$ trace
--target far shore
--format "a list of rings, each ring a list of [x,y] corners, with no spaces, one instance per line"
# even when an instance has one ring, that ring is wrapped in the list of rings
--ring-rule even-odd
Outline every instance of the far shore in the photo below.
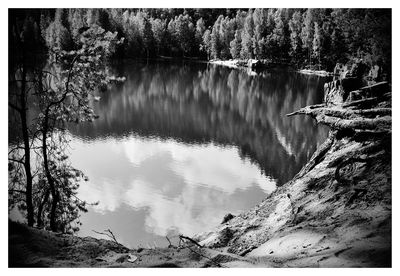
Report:
[[[257,64],[259,64],[257,68],[264,69],[274,67],[277,65],[288,65],[290,64],[282,63],[268,62],[254,59],[244,60],[232,59],[228,59],[230,60],[210,60],[209,63],[214,64],[225,66],[231,68],[247,68],[254,69],[252,65]],[[333,72],[329,72],[324,70],[298,69],[300,70],[295,70],[298,72],[302,74],[312,75],[323,76],[323,77],[330,76],[334,76]]]

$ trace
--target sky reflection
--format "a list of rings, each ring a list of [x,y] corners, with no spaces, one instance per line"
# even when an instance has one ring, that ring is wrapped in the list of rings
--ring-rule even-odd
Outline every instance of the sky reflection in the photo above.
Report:
[[[191,145],[177,142],[171,139],[167,140],[143,138],[132,136],[121,140],[112,139],[98,140],[88,143],[75,137],[72,142],[71,161],[75,166],[82,169],[89,177],[90,181],[82,184],[79,191],[80,198],[92,202],[100,201],[98,205],[91,208],[90,212],[82,216],[81,235],[93,235],[92,230],[112,229],[118,237],[118,231],[126,231],[120,227],[120,220],[144,221],[143,228],[129,236],[120,235],[131,247],[145,241],[146,232],[156,236],[163,237],[170,233],[180,233],[189,235],[208,230],[211,225],[217,225],[227,212],[237,212],[251,207],[276,188],[276,181],[262,174],[258,166],[246,158],[241,158],[236,147],[230,146],[221,147],[211,143],[203,145]],[[89,222],[93,212],[97,213],[96,226]],[[108,219],[111,212],[114,217],[121,217],[114,223]],[[129,217],[123,217],[128,209]],[[157,238],[149,236],[149,241]]]

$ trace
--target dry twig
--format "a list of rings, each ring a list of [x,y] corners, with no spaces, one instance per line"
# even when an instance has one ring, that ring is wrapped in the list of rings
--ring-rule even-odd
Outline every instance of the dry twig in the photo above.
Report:
[[[93,230],[92,231],[98,234],[103,235],[104,235],[110,238],[116,243],[120,245],[121,245],[117,240],[115,236],[110,229],[106,229],[108,230],[104,230],[103,232],[100,232]]]

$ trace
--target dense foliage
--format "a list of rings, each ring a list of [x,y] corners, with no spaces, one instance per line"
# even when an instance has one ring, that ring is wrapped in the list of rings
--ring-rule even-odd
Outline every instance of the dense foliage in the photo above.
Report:
[[[64,9],[35,11],[38,25],[44,43],[50,48],[57,47],[66,50],[74,49],[77,44],[77,37],[82,30],[96,24],[109,31],[118,33],[119,38],[124,37],[126,42],[115,53],[120,57],[146,57],[169,56],[208,59],[252,58],[294,63],[300,65],[317,65],[322,68],[331,70],[337,61],[345,62],[352,58],[361,58],[370,65],[379,64],[389,70],[391,63],[391,9],[275,9],[268,9]]]
[[[41,63],[38,53],[42,51],[39,29],[33,18],[29,17],[21,18],[13,17],[10,33],[10,43],[13,47],[9,65],[9,104],[11,108],[10,117],[16,117],[14,127],[16,132],[20,134],[18,139],[9,144],[9,209],[17,208],[27,219],[28,225],[48,228],[54,231],[72,232],[78,229],[80,212],[86,211],[87,203],[76,196],[80,181],[86,180],[86,176],[70,164],[67,153],[68,147],[67,123],[93,120],[96,116],[90,104],[94,92],[108,83],[109,79],[104,66],[106,58],[114,52],[116,46],[123,41],[116,38],[117,33],[107,32],[96,24],[80,29],[73,39],[74,50],[65,51],[68,34],[63,28],[58,28],[56,23],[52,22],[46,30],[46,35],[62,34],[62,38],[54,41],[54,45],[48,45],[48,49],[51,54],[46,66]]]

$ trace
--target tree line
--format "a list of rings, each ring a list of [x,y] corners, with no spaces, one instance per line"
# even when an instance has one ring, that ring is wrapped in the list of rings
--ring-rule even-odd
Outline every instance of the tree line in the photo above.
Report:
[[[331,70],[338,61],[344,63],[353,58],[361,58],[369,65],[377,64],[390,70],[391,62],[391,9],[277,9],[273,8],[263,9],[256,9],[72,9],[40,10],[34,11],[36,28],[40,31],[41,42],[49,48],[57,48],[68,50],[75,49],[80,31],[93,25],[98,25],[107,31],[118,32],[118,37],[126,40],[115,52],[115,56],[122,58],[127,57],[157,57],[162,56],[207,59],[264,59],[275,62],[288,62],[299,66],[316,65],[320,68]]]

